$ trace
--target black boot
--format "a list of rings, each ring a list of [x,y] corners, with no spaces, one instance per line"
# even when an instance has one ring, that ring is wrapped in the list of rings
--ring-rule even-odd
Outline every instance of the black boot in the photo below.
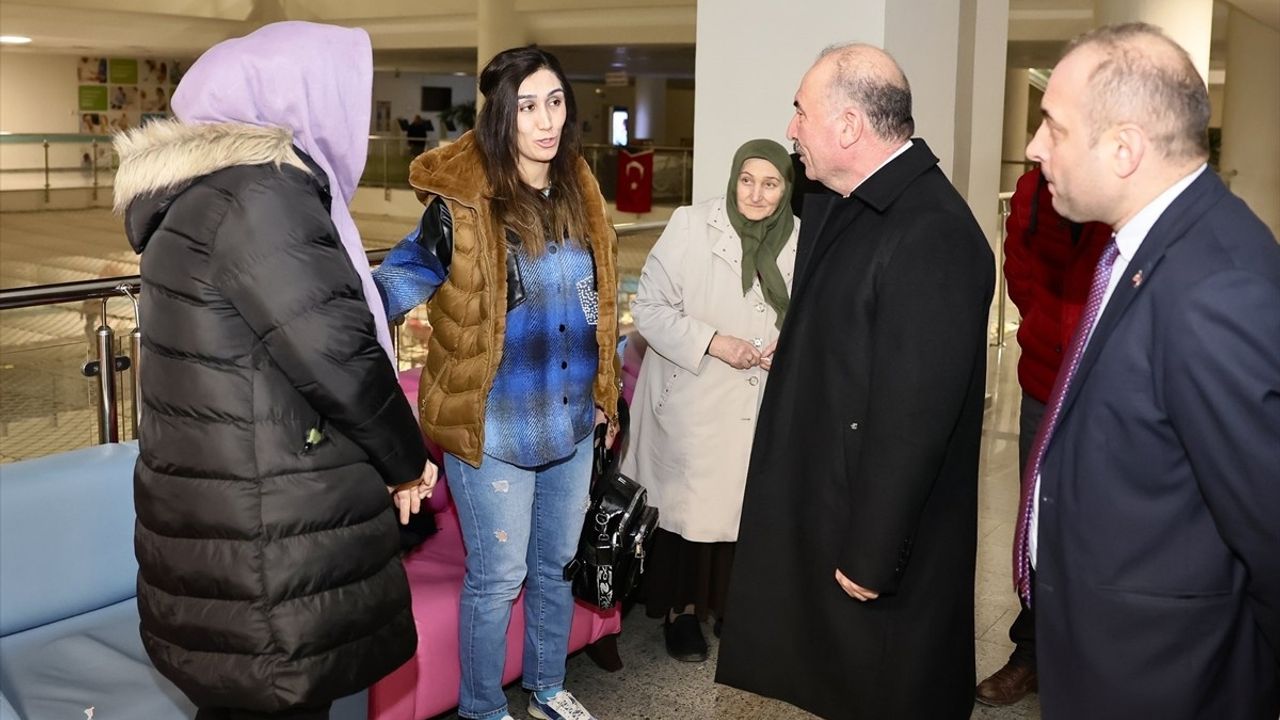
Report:
[[[673,620],[664,620],[664,636],[666,649],[669,655],[675,659],[684,662],[702,662],[706,660],[708,655],[708,647],[702,632],[700,623],[695,615],[689,614],[680,614]]]

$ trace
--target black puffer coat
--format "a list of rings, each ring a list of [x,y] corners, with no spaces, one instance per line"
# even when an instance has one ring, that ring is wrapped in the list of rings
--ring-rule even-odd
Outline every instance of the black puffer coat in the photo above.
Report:
[[[326,175],[291,147],[288,131],[248,126],[192,126],[158,122],[122,141],[122,179],[116,190],[132,245],[142,256],[142,391],[145,404],[135,479],[138,598],[144,644],[154,664],[198,705],[270,711],[327,701],[360,690],[408,660],[417,646],[407,583],[398,555],[397,523],[386,486],[419,477],[426,458],[420,431],[376,334],[358,277],[329,216]]]

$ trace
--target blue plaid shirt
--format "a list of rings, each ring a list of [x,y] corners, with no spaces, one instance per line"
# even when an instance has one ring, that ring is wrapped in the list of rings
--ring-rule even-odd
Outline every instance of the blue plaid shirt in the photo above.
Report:
[[[536,467],[570,456],[576,443],[591,433],[594,419],[593,383],[597,373],[598,349],[595,333],[598,310],[593,259],[588,249],[572,243],[549,243],[542,256],[532,257],[521,249],[513,249],[520,265],[527,299],[508,311],[502,358],[486,404],[484,453],[520,467]]]
[[[549,243],[542,256],[532,257],[520,247],[510,249],[520,266],[526,298],[508,311],[502,358],[486,404],[484,453],[504,462],[527,468],[537,467],[568,457],[577,443],[591,433],[594,422],[593,384],[597,374],[598,348],[595,333],[598,316],[598,302],[593,259],[588,249],[574,243]],[[437,258],[419,246],[417,229],[392,249],[374,275],[389,316],[397,317],[430,298],[447,277]]]

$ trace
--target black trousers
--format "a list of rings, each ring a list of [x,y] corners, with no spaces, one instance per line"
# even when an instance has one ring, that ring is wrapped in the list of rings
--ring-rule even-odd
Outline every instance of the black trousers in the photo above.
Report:
[[[199,708],[194,720],[328,720],[331,703],[326,703],[322,705],[299,707],[277,712],[263,712],[229,708]]]
[[[1035,619],[1033,610],[1022,603],[1020,612],[1009,630],[1009,636],[1015,647],[1009,659],[1010,664],[1026,667],[1035,668],[1036,664],[1035,641]],[[1020,479],[1025,472],[1032,445],[1039,425],[1046,411],[1046,405],[1023,392],[1021,398],[1019,428],[1019,453]],[[1032,580],[1034,585],[1034,573]]]

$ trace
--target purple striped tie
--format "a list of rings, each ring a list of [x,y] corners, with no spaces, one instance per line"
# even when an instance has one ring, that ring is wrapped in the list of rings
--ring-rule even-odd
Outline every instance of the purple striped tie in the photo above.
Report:
[[[1031,569],[1029,547],[1029,535],[1034,507],[1033,497],[1042,462],[1051,437],[1056,428],[1065,395],[1082,357],[1089,336],[1097,319],[1118,251],[1113,235],[1103,250],[1096,266],[1087,300],[1076,331],[1071,340],[1065,360],[1057,376],[1045,414],[1039,426],[1032,446],[1030,459],[1021,480],[1021,498],[1013,551],[1013,574],[1015,590],[1028,608],[1031,604]]]

